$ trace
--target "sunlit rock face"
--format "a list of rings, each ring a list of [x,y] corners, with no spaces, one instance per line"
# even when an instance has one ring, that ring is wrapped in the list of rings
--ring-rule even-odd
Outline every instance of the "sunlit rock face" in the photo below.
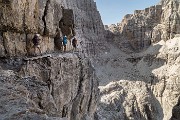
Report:
[[[179,62],[180,48],[180,37],[177,36],[172,39],[166,41],[162,40],[155,44],[150,46],[146,51],[135,54],[131,54],[127,55],[120,51],[121,57],[117,57],[119,53],[114,54],[117,55],[115,56],[108,57],[106,56],[103,58],[105,62],[101,62],[101,65],[96,65],[99,69],[98,78],[103,78],[100,82],[100,102],[98,106],[97,112],[100,120],[101,119],[107,120],[111,118],[115,120],[121,119],[148,120],[146,119],[159,120],[169,120],[173,114],[174,118],[177,118],[178,112],[178,104],[179,94],[180,71],[179,73],[180,66]],[[100,70],[104,72],[105,73],[100,73]]]
[[[179,92],[180,60],[179,56],[180,52],[179,19],[179,1],[175,0],[163,0],[157,5],[141,10],[137,10],[131,15],[126,15],[121,23],[105,28],[111,31],[104,31],[104,27],[102,23],[100,15],[93,0],[86,1],[84,0],[30,0],[23,1],[21,0],[0,0],[0,6],[1,10],[0,27],[0,99],[0,118],[4,119],[21,120],[27,119],[40,120],[130,120],[170,120],[168,119],[176,120],[179,116],[179,104],[178,100],[179,96]],[[61,35],[66,34],[70,40],[74,34],[78,40],[78,53],[72,53],[60,54],[56,47],[55,37],[57,28],[59,27]],[[28,58],[33,52],[32,45],[32,40],[34,33],[39,33],[43,40],[40,45],[43,56]],[[68,40],[67,51],[71,50],[71,44]],[[99,81],[99,92],[97,78]]]
[[[179,1],[177,0],[164,0],[159,3],[159,5],[152,6],[143,10],[136,10],[135,9],[134,14],[129,14],[124,17],[123,20],[112,28],[112,26],[110,26],[110,31],[111,31],[116,35],[114,39],[113,39],[120,48],[125,49],[125,53],[129,51],[125,48],[131,50],[131,52],[139,52],[147,48],[152,44],[150,43],[155,43],[161,40],[166,40],[174,38],[175,35],[180,33],[179,28]]]
[[[41,120],[86,120],[91,120],[95,119],[95,114],[98,98],[98,86],[94,71],[88,58],[98,55],[103,48],[102,41],[104,37],[104,28],[99,13],[93,0],[86,1],[82,0],[24,0],[26,1],[18,0],[0,0],[1,16],[0,21],[0,70],[1,76],[0,80],[1,98],[0,119],[14,119],[22,120],[26,119]],[[68,53],[65,54],[59,53],[55,40],[57,29],[59,27],[61,35],[67,35],[68,39],[67,51],[69,52],[72,47],[70,39],[75,35],[78,40],[79,50],[78,54]],[[34,57],[28,55],[34,54],[32,39],[35,33],[39,33],[41,39],[40,48],[43,55]]]
[[[66,9],[73,9],[74,17],[75,21],[75,33],[77,38],[80,43],[81,50],[85,57],[89,57],[100,56],[98,55],[105,53],[103,52],[107,50],[106,45],[104,45],[105,40],[104,27],[103,23],[102,22],[101,17],[98,10],[97,11],[96,3],[92,0],[85,1],[83,0],[73,0],[75,1],[69,0],[60,0],[62,1],[58,3],[62,4]]]
[[[14,1],[0,1],[0,6],[1,10],[0,13],[2,17],[0,19],[0,29],[1,33],[0,36],[1,56],[21,56],[32,53],[32,44],[31,40],[34,33],[39,33],[43,40],[41,44],[41,50],[45,53],[54,51],[54,37],[56,36],[56,32],[57,28],[60,28],[61,33],[67,35],[70,40],[75,34],[81,44],[79,45],[87,55],[85,56],[92,56],[99,53],[101,51],[97,49],[103,49],[102,40],[104,40],[104,29],[99,12],[97,10],[95,2],[93,0],[87,1],[81,1],[59,0],[48,0],[44,1],[40,0],[30,0],[22,1],[18,0],[18,1],[12,0]],[[68,44],[68,49],[70,48],[70,44]]]
[[[53,36],[55,36],[56,32],[56,30],[59,26],[59,22],[63,16],[62,10],[60,4],[59,4],[55,1],[50,1],[26,0],[28,1],[12,0],[14,1],[4,2],[6,1],[1,1],[0,5],[1,11],[0,26],[1,36],[1,43],[2,49],[1,56],[23,56],[32,53],[32,42],[33,34],[38,33],[40,34],[43,40],[41,44],[41,51],[44,52],[52,52],[54,49],[54,40]]]
[[[179,18],[179,0],[163,0],[157,5],[147,8],[144,10],[138,10],[134,12],[134,14],[125,16],[121,23],[108,27],[107,36],[109,43],[113,43],[109,51],[105,54],[102,57],[95,65],[97,70],[97,75],[100,80],[100,102],[97,109],[97,113],[99,120],[107,120],[111,119],[116,120],[166,120],[172,119],[173,120],[179,120],[179,98],[180,94],[179,90],[180,74],[180,68],[179,57],[180,53]]]

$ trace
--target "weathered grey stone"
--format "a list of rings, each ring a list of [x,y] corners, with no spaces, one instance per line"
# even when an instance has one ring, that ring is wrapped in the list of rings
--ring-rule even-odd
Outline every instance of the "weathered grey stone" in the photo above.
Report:
[[[179,34],[179,22],[179,13],[176,11],[179,11],[179,1],[177,0],[162,0],[160,4],[158,5],[152,6],[143,10],[137,10],[131,15],[126,15],[122,21],[122,22],[117,24],[112,30],[111,26],[109,26],[109,30],[115,33],[116,35],[114,39],[114,40],[119,47],[122,48],[125,43],[129,43],[129,49],[132,50],[131,52],[135,52],[134,51],[139,52],[143,50],[144,49],[146,49],[153,43],[159,42],[161,39],[166,40],[174,38],[176,34]],[[123,50],[126,52],[127,49]]]
[[[27,1],[16,0],[8,1],[0,0],[1,16],[0,21],[0,66],[1,76],[0,89],[2,89],[0,101],[2,102],[0,117],[2,119],[17,119],[21,120],[25,119],[42,120],[87,120],[93,120],[98,98],[98,92],[97,81],[90,62],[82,58],[93,55],[101,53],[99,52],[95,53],[94,45],[93,47],[94,42],[101,43],[100,39],[104,37],[104,30],[100,15],[93,0],[87,1],[81,1],[77,0],[73,1],[69,0],[25,0]],[[72,47],[70,39],[74,35],[76,35],[80,49],[79,55],[80,59],[74,54],[63,54],[55,53],[55,55],[50,54],[56,52],[55,46],[56,42],[54,40],[57,28],[59,28],[61,33],[67,35],[69,40],[68,41],[67,49],[70,51]],[[48,53],[52,53],[47,55],[27,58],[30,55],[34,54],[32,39],[35,33],[39,33],[41,37],[40,48],[43,54]],[[62,27],[61,25],[61,20],[64,20]],[[99,45],[98,43],[96,47],[100,50]]]
[[[27,35],[18,33],[10,32],[4,32],[3,35],[3,40],[4,38],[3,42],[4,42],[3,44],[6,51],[7,56],[17,56],[15,55],[23,56],[27,53],[26,48],[26,36]]]
[[[141,10],[136,10],[133,14],[125,16],[121,23],[107,28],[111,31],[105,31],[99,13],[93,0],[86,1],[82,0],[40,0],[32,1],[34,0],[18,1],[0,0],[1,15],[0,22],[0,96],[0,119],[9,119],[58,120],[111,120],[121,119],[124,120],[159,120],[178,119],[178,115],[179,81],[180,71],[179,42],[179,0],[162,0],[160,4]],[[55,48],[56,41],[54,41],[57,28],[61,28],[60,33],[68,35],[69,40],[74,33],[78,40],[79,58],[73,54],[50,54],[29,58],[24,56],[34,53],[31,41],[35,32],[41,33],[42,41],[40,46],[43,53],[48,53],[57,52]],[[97,86],[96,75],[100,83],[100,103],[97,105],[99,95]],[[68,41],[68,50],[71,49],[70,41]],[[117,49],[115,45],[120,46]],[[83,58],[91,59],[90,61]]]
[[[41,45],[41,50],[44,54],[46,52],[50,52],[54,51],[54,38],[56,35],[56,31],[60,26],[60,22],[63,17],[64,14],[64,18],[66,14],[65,12],[63,15],[61,4],[55,1],[47,0],[48,1],[36,0],[19,1],[12,0],[14,1],[4,2],[5,1],[0,2],[1,13],[0,11],[1,16],[0,21],[0,29],[3,42],[1,42],[1,46],[3,46],[1,51],[1,55],[4,56],[22,56],[33,53],[32,52],[32,47],[32,43],[33,33],[37,33],[41,34],[43,40],[41,42],[40,47]],[[72,33],[74,33],[74,26],[73,13],[71,12],[73,14],[69,14],[71,18],[71,22],[70,22],[66,20],[66,23],[68,23],[68,29],[71,29],[71,31],[67,31],[66,29],[60,29],[60,31],[64,33],[64,31],[66,31],[66,35],[72,37]],[[66,9],[63,10],[66,11]]]
[[[147,8],[144,10],[137,10],[134,14],[125,16],[121,23],[109,27],[108,38],[110,50],[100,57],[94,64],[100,83],[100,102],[97,109],[97,118],[100,120],[107,120],[111,119],[116,120],[161,120],[167,120],[171,119],[178,120],[179,114],[179,106],[178,102],[179,96],[179,78],[180,74],[179,54],[180,53],[179,44],[179,17],[179,0],[162,0],[161,4]],[[120,49],[116,48],[117,45]]]
[[[122,119],[123,120],[129,119],[136,120],[145,120],[149,119],[156,120],[169,120],[173,114],[172,119],[177,119],[178,113],[179,115],[177,102],[179,97],[179,78],[180,74],[179,69],[180,69],[179,58],[180,50],[179,48],[180,44],[178,34],[175,38],[165,41],[162,40],[151,46],[145,51],[141,52],[137,54],[131,54],[127,55],[121,51],[117,51],[117,49],[111,48],[112,50],[101,58],[94,66],[97,71],[97,76],[100,80],[100,102],[97,109],[97,113],[99,120],[107,120],[111,119],[116,120]]]
[[[76,56],[72,54],[67,54],[63,56],[46,57],[33,60],[24,61],[22,64],[13,69],[20,69],[16,72],[12,70],[1,70],[0,83],[1,92],[0,96],[1,106],[1,110],[0,119],[24,119],[43,120],[60,119],[60,117],[65,117],[71,120],[76,120],[89,118],[92,119],[94,118],[94,114],[96,107],[98,91],[97,88],[97,82],[94,75],[93,70],[90,66],[89,62],[84,60],[82,61]],[[5,67],[11,69],[6,63],[2,61],[4,65],[3,68]]]

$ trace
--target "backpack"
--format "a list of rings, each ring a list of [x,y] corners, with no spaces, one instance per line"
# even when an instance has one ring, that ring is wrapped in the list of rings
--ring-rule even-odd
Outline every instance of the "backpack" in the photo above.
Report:
[[[40,39],[38,35],[37,34],[33,37],[32,41],[34,45],[39,45],[39,43]]]
[[[72,40],[72,44],[75,45],[77,44],[77,39],[75,38]]]
[[[64,36],[63,39],[63,44],[66,45],[67,43],[67,37]]]

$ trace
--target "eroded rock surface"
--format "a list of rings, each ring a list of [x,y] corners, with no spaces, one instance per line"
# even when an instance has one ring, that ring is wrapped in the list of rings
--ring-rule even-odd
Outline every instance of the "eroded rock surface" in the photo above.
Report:
[[[179,71],[180,67],[179,60],[180,51],[179,22],[179,0],[162,0],[159,5],[153,6],[144,10],[137,10],[134,14],[125,16],[121,23],[110,25],[107,32],[107,38],[111,47],[101,58],[94,62],[97,75],[100,80],[100,102],[98,106],[97,113],[99,120],[107,120],[111,119],[116,120],[122,119],[123,120],[170,120],[168,119],[178,120],[179,114],[179,95],[180,97],[179,88],[180,73]]]
[[[180,38],[178,36],[166,41],[162,40],[155,44],[150,46],[146,51],[134,54],[126,54],[116,48],[112,47],[110,51],[100,58],[105,61],[100,60],[94,65],[97,73],[97,76],[100,80],[100,102],[98,106],[97,112],[99,120],[110,120],[108,119],[119,120],[119,119],[126,120],[130,119],[135,120],[169,120],[173,114],[172,119],[178,119],[178,100],[180,95],[179,91],[180,73],[179,71],[180,67],[179,61],[180,49]]]
[[[66,54],[64,55],[58,55],[50,57],[46,57],[33,60],[26,61],[22,60],[22,63],[15,68],[9,68],[9,70],[5,70],[4,67],[8,69],[8,65],[5,62],[6,60],[1,61],[2,65],[0,81],[1,91],[0,97],[1,105],[1,110],[0,119],[9,119],[13,120],[22,119],[44,120],[46,119],[50,120],[63,118],[67,118],[71,120],[88,119],[93,119],[96,107],[98,91],[97,88],[97,82],[94,75],[93,70],[90,66],[90,63],[87,61],[81,61],[76,55],[70,54]],[[18,72],[13,70],[19,68]],[[15,60],[11,60],[15,65]]]
[[[159,5],[153,6],[144,10],[136,10],[133,15],[126,15],[120,24],[111,26],[105,33],[100,15],[93,0],[86,1],[82,0],[48,0],[44,1],[40,0],[28,0],[24,1],[16,0],[0,0],[0,6],[1,10],[0,27],[0,96],[0,118],[5,119],[9,119],[58,120],[111,120],[170,120],[179,120],[179,104],[178,100],[179,96],[179,67],[180,42],[179,31],[179,0],[162,0]],[[77,37],[79,46],[78,53],[72,54],[61,54],[55,49],[56,43],[54,40],[57,28],[59,28],[62,34],[68,34],[69,40],[74,34]],[[31,40],[35,32],[40,33],[43,40],[40,45],[44,55],[30,58],[26,56],[33,53]],[[100,97],[99,103],[97,107],[98,93],[96,75],[99,81]],[[70,41],[68,41],[68,50],[71,50]]]
[[[68,31],[63,29],[60,29],[61,32],[71,38],[74,31],[74,25],[73,14],[72,9],[69,18],[68,18],[64,15],[68,13],[69,12],[63,13],[68,10],[66,9],[62,10],[61,4],[56,1],[49,0],[45,1],[37,0],[30,0],[24,1],[16,0],[18,1],[13,0],[13,1],[6,2],[2,1],[0,3],[1,12],[0,13],[2,17],[0,19],[0,24],[1,22],[0,29],[1,56],[22,56],[26,55],[31,54],[35,51],[32,50],[33,44],[32,46],[32,41],[33,35],[38,32],[41,36],[42,41],[41,42],[40,47],[41,45],[41,50],[43,53],[52,52],[54,51],[54,36],[55,38],[57,28],[60,28],[60,21],[65,20],[70,20],[65,23],[62,22],[64,27],[61,26],[61,28],[68,28]]]
[[[165,40],[172,39],[176,34],[180,34],[179,27],[179,0],[162,0],[159,5],[152,6],[143,10],[136,10],[135,9],[134,14],[130,14],[126,15],[120,23],[109,26],[109,30],[111,31],[115,34],[115,38],[113,39],[120,48],[126,52],[139,52],[143,50],[148,48],[151,44],[152,43],[156,43],[160,41],[161,40]]]
[[[93,0],[87,1],[74,0],[76,1],[68,0],[12,0],[10,1],[0,0],[1,16],[0,21],[0,66],[1,70],[0,89],[2,89],[1,96],[1,104],[2,102],[0,117],[2,119],[16,119],[51,120],[87,120],[93,120],[98,98],[98,93],[97,80],[90,62],[84,57],[96,55],[94,41],[101,43],[100,39],[104,37],[104,30],[100,15]],[[78,53],[68,54],[63,54],[55,48],[57,42],[54,40],[56,35],[57,28],[59,28],[61,35],[68,35],[68,41],[67,50],[70,51],[72,47],[70,40],[74,34],[77,37],[79,46]],[[32,41],[33,35],[38,32],[41,36],[40,48],[43,55],[35,57],[28,56],[34,54]],[[97,44],[98,51],[100,45]]]

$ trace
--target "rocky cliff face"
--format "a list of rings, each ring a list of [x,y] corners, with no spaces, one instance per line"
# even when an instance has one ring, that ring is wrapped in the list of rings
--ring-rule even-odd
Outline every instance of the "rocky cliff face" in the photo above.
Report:
[[[79,58],[72,54],[67,54],[63,55],[56,55],[49,57],[44,57],[25,61],[21,59],[11,60],[5,58],[1,60],[1,75],[0,80],[1,92],[0,97],[1,95],[1,112],[0,116],[2,120],[6,119],[17,120],[31,119],[36,120],[44,120],[46,119],[51,120],[63,118],[67,118],[71,120],[80,119],[93,119],[97,101],[97,82],[94,75],[93,70],[90,66],[88,62],[79,60]],[[15,64],[14,66],[11,64]]]
[[[99,40],[104,37],[104,30],[102,22],[100,16],[99,12],[97,10],[95,2],[91,0],[87,2],[85,1],[69,1],[57,0],[53,1],[49,0],[45,1],[41,1],[37,0],[33,1],[13,1],[15,0],[7,2],[2,0],[0,6],[1,10],[1,16],[0,21],[1,25],[0,27],[1,32],[0,41],[1,51],[1,56],[21,56],[32,53],[32,45],[31,40],[34,33],[40,33],[43,40],[41,45],[41,49],[43,53],[51,52],[54,51],[54,36],[55,38],[57,28],[60,28],[61,33],[68,35],[69,40],[74,34],[82,43],[81,47],[85,49],[89,53],[94,54],[95,52],[93,49],[95,40],[98,43]],[[70,49],[70,45],[68,48]]]
[[[159,5],[152,6],[143,10],[136,10],[135,9],[134,14],[129,14],[125,16],[121,23],[119,23],[113,27],[111,25],[109,29],[118,36],[115,37],[114,40],[119,47],[122,48],[128,48],[124,50],[127,52],[129,51],[127,49],[138,52],[149,47],[151,43],[155,43],[163,39],[164,40],[172,39],[175,35],[180,33],[179,28],[179,1],[177,0],[171,1],[173,0],[167,1],[169,0],[162,0]]]
[[[106,48],[106,45],[104,45],[105,39],[104,29],[104,25],[102,24],[101,17],[97,9],[96,4],[93,0],[86,1],[82,0],[74,0],[76,1],[68,0],[62,0],[61,4],[64,4],[62,5],[66,7],[64,8],[72,9],[74,10],[75,28],[76,35],[80,43],[81,49],[84,54],[85,57],[91,57],[98,56],[104,52]]]
[[[94,42],[101,43],[100,39],[104,37],[104,28],[94,1],[74,0],[76,1],[68,0],[10,0],[0,0],[0,12],[1,16],[0,21],[0,72],[1,74],[0,79],[1,99],[0,118],[3,119],[19,120],[23,119],[44,120],[59,120],[63,119],[76,120],[94,119],[98,96],[97,81],[90,62],[84,57],[96,55]],[[78,55],[69,53],[65,54],[59,53],[57,42],[55,38],[57,29],[60,30],[61,35],[67,35],[69,40],[67,48],[69,52],[71,49],[70,40],[72,36],[76,35],[80,47]],[[33,35],[38,32],[41,36],[40,48],[43,55],[35,57],[29,58],[29,55],[34,54],[32,41]],[[98,47],[97,51],[102,48]]]
[[[48,0],[44,1],[40,0],[0,0],[1,15],[0,22],[0,104],[0,119],[23,119],[43,120],[101,120],[170,120],[179,120],[179,76],[180,60],[179,56],[180,52],[179,19],[179,0],[162,0],[159,5],[153,6],[144,10],[138,10],[132,15],[126,15],[122,22],[117,25],[113,25],[109,28],[111,31],[105,31],[98,11],[95,2],[92,0],[87,1],[83,0]],[[79,44],[79,51],[77,55],[72,53],[59,53],[57,42],[55,38],[57,28],[60,29],[61,35],[66,34],[69,39],[75,34]],[[42,39],[40,48],[44,55],[30,58],[28,56],[34,53],[31,40],[35,32],[40,34]],[[99,95],[97,79],[99,80],[100,100],[97,106]],[[70,41],[68,41],[68,51],[71,51]]]
[[[111,45],[110,51],[101,57],[102,61],[99,60],[95,66],[100,80],[100,102],[98,106],[97,112],[99,119],[107,120],[111,119],[116,120],[122,119],[123,120],[170,120],[168,119],[179,120],[179,95],[180,97],[179,88],[180,65],[179,62],[180,48],[179,25],[179,0],[162,0],[160,4],[143,10],[137,10],[133,15],[126,15],[122,22],[116,25],[111,25],[109,29],[112,32],[107,32],[111,37],[108,36]],[[118,45],[118,48],[114,47]]]
[[[174,38],[166,41],[160,40],[162,41],[150,46],[146,51],[136,54],[125,55],[121,50],[110,57],[104,56],[106,63],[99,66],[96,66],[102,71],[104,71],[104,73],[99,74],[98,77],[103,79],[100,82],[100,103],[98,107],[98,112],[99,119],[106,119],[104,120],[112,119],[116,120],[120,119],[129,120],[127,119],[140,120],[169,120],[172,115],[172,120],[178,120],[179,112],[178,113],[179,107],[178,100],[180,95],[179,90],[179,78],[180,74],[179,70],[180,68],[179,59],[180,49],[179,51],[180,43],[180,38],[178,36]],[[121,57],[117,57],[120,53]],[[109,76],[108,78],[105,76]],[[109,61],[106,60],[109,59]]]

